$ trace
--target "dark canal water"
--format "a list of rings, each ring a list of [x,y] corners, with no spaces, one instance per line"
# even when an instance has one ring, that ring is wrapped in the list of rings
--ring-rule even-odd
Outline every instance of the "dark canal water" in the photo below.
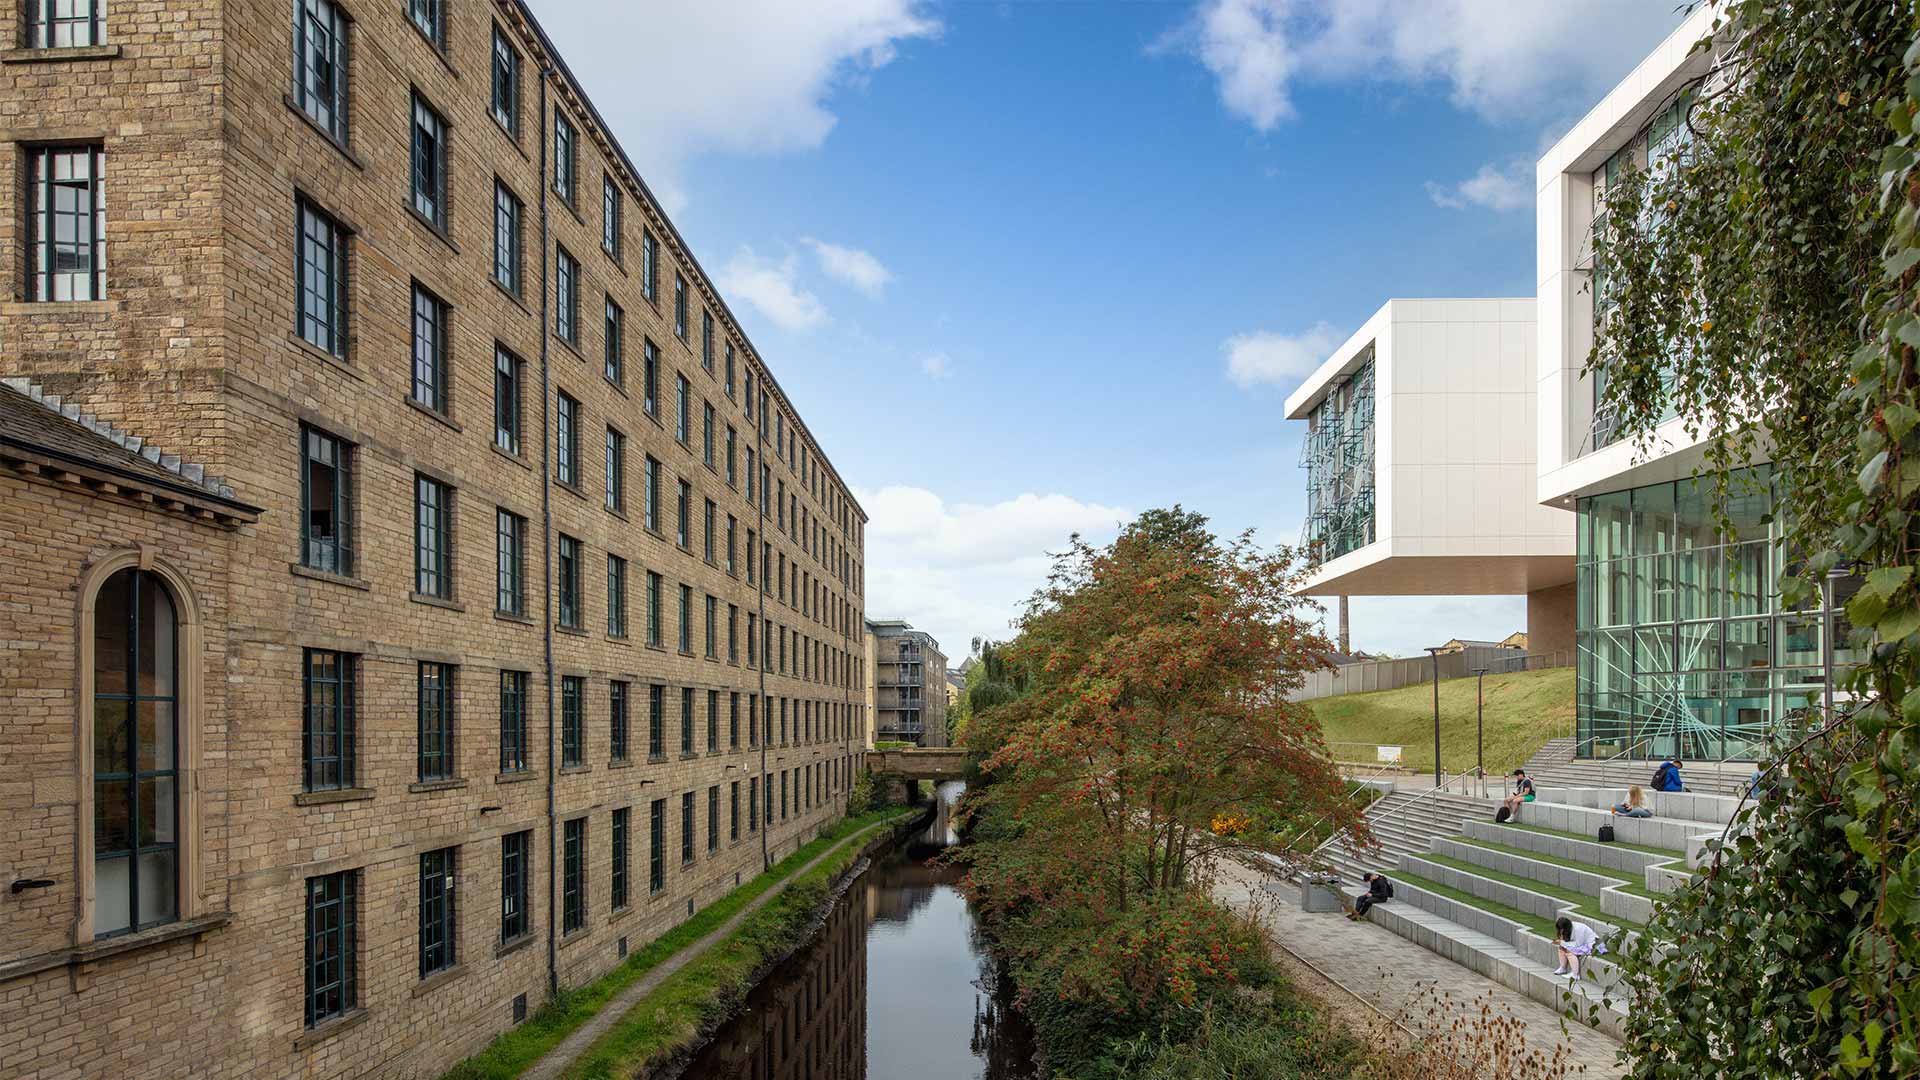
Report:
[[[1005,1001],[973,917],[956,885],[959,873],[924,861],[954,841],[947,814],[964,785],[941,785],[939,813],[927,831],[909,849],[873,866],[852,884],[814,941],[775,972],[750,995],[745,1009],[682,1074],[688,1080],[1028,1080],[1033,1076],[1031,1031]]]

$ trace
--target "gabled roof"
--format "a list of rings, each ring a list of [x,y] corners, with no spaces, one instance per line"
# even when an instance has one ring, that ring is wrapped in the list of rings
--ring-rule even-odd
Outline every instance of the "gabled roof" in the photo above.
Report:
[[[169,454],[114,425],[84,412],[24,378],[0,378],[0,450],[23,460],[108,476],[182,503],[249,520],[257,517],[260,509],[238,500],[232,488],[200,466]]]

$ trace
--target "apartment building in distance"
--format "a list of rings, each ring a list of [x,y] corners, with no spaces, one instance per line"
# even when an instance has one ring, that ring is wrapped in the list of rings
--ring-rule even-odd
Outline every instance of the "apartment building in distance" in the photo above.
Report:
[[[946,659],[932,635],[913,628],[904,620],[871,620],[866,623],[868,711],[873,720],[868,742],[906,741],[924,747],[943,747],[949,744],[947,722]]]
[[[11,266],[0,321],[0,579],[15,604],[2,611],[0,809],[17,826],[0,841],[0,1073],[10,1077],[435,1076],[526,1016],[556,989],[586,982],[840,817],[869,723],[862,687],[865,512],[526,6],[518,0],[182,0],[146,5],[25,3],[0,28],[8,184],[0,188],[0,244]]]

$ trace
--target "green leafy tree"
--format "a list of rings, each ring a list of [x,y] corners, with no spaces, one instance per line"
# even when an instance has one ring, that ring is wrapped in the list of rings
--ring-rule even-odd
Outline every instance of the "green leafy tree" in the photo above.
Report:
[[[985,754],[986,783],[970,798],[970,812],[994,820],[963,853],[970,888],[1022,970],[1021,985],[1043,984],[1063,1002],[1095,1002],[1113,1018],[1190,1002],[1260,960],[1258,938],[1206,902],[1201,886],[1220,859],[1257,860],[1263,847],[1284,853],[1247,824],[1263,808],[1306,818],[1329,815],[1357,835],[1364,830],[1325,751],[1312,710],[1285,698],[1326,648],[1296,594],[1302,573],[1289,548],[1263,552],[1247,533],[1227,544],[1207,532],[1205,518],[1176,508],[1143,513],[1107,548],[1095,548],[1076,537],[1028,608],[1014,642],[983,650],[969,745]]]
[[[1629,172],[1608,188],[1594,234],[1597,340],[1587,370],[1605,383],[1598,408],[1641,441],[1673,415],[1706,444],[1704,473],[1721,504],[1752,476],[1741,467],[1770,459],[1776,521],[1797,561],[1781,584],[1787,604],[1811,602],[1829,570],[1851,568],[1865,583],[1846,608],[1854,642],[1871,657],[1839,687],[1848,707],[1784,741],[1761,786],[1768,795],[1697,884],[1664,903],[1628,967],[1627,985],[1637,1000],[1627,1024],[1627,1054],[1636,1077],[1912,1076],[1920,1072],[1920,817],[1913,794],[1920,769],[1920,609],[1914,570],[1920,535],[1920,410],[1916,408],[1920,245],[1914,127],[1920,103],[1920,14],[1911,0],[1730,0],[1713,29],[1713,73],[1689,90],[1680,150],[1654,168]]]

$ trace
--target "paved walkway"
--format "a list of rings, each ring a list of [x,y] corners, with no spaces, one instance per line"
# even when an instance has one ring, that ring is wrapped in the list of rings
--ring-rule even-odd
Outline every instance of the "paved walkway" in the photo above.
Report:
[[[847,845],[862,841],[876,830],[890,827],[898,822],[889,820],[876,823],[844,838],[783,878],[780,882],[745,905],[716,928],[663,961],[604,1005],[597,1013],[522,1072],[519,1080],[555,1080],[641,1001],[673,974],[734,931],[746,918],[785,891],[789,884]]]
[[[1336,913],[1306,913],[1297,906],[1297,888],[1275,894],[1259,888],[1270,879],[1241,867],[1227,867],[1215,887],[1216,898],[1234,909],[1254,913],[1271,938],[1348,989],[1362,995],[1389,1016],[1397,1016],[1403,1006],[1425,986],[1434,985],[1449,995],[1459,1016],[1478,1009],[1469,1003],[1491,991],[1525,1027],[1528,1046],[1549,1054],[1556,1045],[1566,1045],[1580,1076],[1612,1078],[1623,1074],[1615,1059],[1619,1044],[1598,1031],[1563,1020],[1556,1012],[1385,929],[1364,922],[1350,922]]]

